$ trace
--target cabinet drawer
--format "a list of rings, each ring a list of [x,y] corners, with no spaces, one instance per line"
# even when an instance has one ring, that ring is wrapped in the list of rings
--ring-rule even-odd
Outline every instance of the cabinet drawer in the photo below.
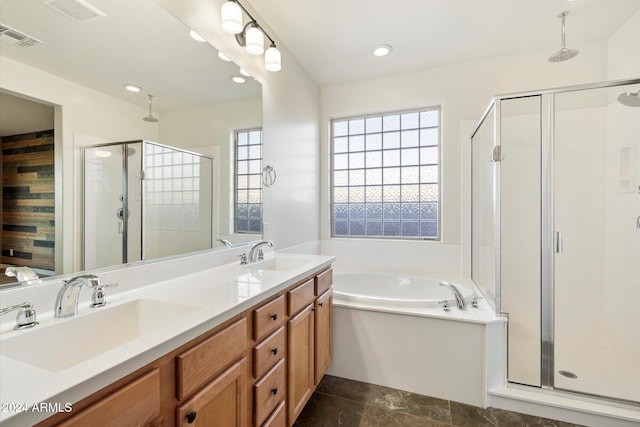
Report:
[[[255,420],[256,426],[261,426],[266,419],[273,411],[280,402],[283,402],[286,396],[285,381],[285,367],[284,360],[280,360],[267,374],[254,385],[254,402]]]
[[[116,427],[126,425],[150,425],[153,420],[160,415],[160,376],[158,368],[135,380],[67,420],[57,425],[68,427],[80,427],[90,425],[111,426]]]
[[[222,371],[245,351],[247,346],[247,329],[246,318],[242,318],[199,344],[176,357],[177,367],[177,396],[180,400],[194,392]]]
[[[283,400],[276,409],[264,423],[261,427],[286,427],[286,418],[285,403]]]
[[[289,303],[288,308],[288,312],[291,317],[314,300],[314,279],[310,279],[292,290],[288,292]]]
[[[253,372],[255,378],[259,378],[273,366],[274,366],[276,362],[284,357],[286,352],[285,337],[285,331],[284,327],[280,327],[277,331],[260,343],[255,346],[253,350]]]
[[[281,296],[262,306],[253,311],[253,334],[254,340],[258,341],[271,332],[284,324],[285,316],[285,300],[284,296]]]
[[[318,296],[322,294],[332,286],[333,278],[333,273],[332,269],[329,269],[319,274],[315,278],[315,295]]]

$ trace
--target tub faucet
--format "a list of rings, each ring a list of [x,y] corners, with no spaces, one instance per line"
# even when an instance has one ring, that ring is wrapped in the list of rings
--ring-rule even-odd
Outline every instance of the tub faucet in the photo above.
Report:
[[[274,246],[272,241],[260,241],[252,246],[248,256],[248,262],[255,262],[263,259],[263,254],[261,249],[258,249],[262,246],[265,245],[269,247],[273,247]]]
[[[69,280],[65,280],[57,296],[54,308],[54,314],[56,318],[73,317],[77,315],[79,295],[82,286],[85,285],[89,286],[95,289],[101,289],[99,278],[91,273],[86,275],[78,276]]]
[[[457,305],[460,310],[466,310],[466,302],[465,302],[463,297],[458,288],[454,285],[448,282],[440,282],[439,285],[442,286],[449,288],[454,295],[456,300]]]
[[[218,239],[217,241],[221,243],[225,246],[232,249],[233,245],[229,240],[225,239]]]

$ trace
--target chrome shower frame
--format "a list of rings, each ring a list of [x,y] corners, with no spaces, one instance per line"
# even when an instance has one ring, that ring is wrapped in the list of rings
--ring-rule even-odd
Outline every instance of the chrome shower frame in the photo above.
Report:
[[[500,115],[502,101],[535,96],[541,96],[540,124],[541,130],[541,272],[541,388],[561,391],[568,394],[596,397],[600,399],[626,404],[630,402],[607,396],[603,396],[560,389],[554,387],[554,271],[554,262],[555,246],[559,243],[555,234],[554,211],[555,192],[554,187],[554,160],[555,98],[557,94],[634,85],[640,85],[640,78],[634,78],[594,83],[499,95],[493,97],[472,133],[470,139],[472,145],[475,136],[491,114],[494,113],[493,125],[494,149],[501,144],[500,136],[501,120]],[[501,294],[501,251],[500,190],[501,184],[500,161],[494,158],[493,179],[492,185],[493,193],[493,237],[495,256],[495,279],[494,286],[495,300],[485,293],[484,298],[492,305],[497,315],[508,318],[508,313],[502,311]],[[473,190],[471,196],[471,240],[473,243]],[[470,189],[473,189],[474,171],[472,149]],[[472,260],[471,265],[471,279],[478,285],[475,280]],[[472,243],[471,260],[474,256]]]

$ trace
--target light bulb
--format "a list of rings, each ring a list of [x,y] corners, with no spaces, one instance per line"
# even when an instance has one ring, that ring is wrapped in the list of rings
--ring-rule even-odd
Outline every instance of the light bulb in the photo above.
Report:
[[[221,9],[221,13],[222,27],[225,32],[232,34],[237,34],[241,33],[243,29],[242,20],[242,11],[240,7],[236,2],[232,1],[227,1],[222,5]]]
[[[255,24],[246,30],[246,50],[248,54],[255,55],[259,55],[263,54],[264,50],[264,37],[262,31]]]
[[[265,67],[268,71],[275,72],[281,70],[281,54],[274,44],[265,51]]]

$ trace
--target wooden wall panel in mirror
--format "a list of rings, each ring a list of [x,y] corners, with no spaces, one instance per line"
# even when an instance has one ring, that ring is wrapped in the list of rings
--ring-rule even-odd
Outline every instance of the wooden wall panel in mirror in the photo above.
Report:
[[[190,36],[190,29],[152,0],[89,0],[91,18],[70,16],[38,0],[0,0],[0,23],[9,30],[0,37],[0,134],[2,141],[3,202],[1,211],[2,269],[29,266],[41,277],[70,274],[83,270],[83,236],[90,234],[84,229],[82,148],[128,141],[147,141],[199,154],[212,159],[211,234],[212,249],[223,247],[221,239],[239,243],[260,239],[260,232],[236,232],[236,206],[261,201],[260,187],[237,188],[237,176],[246,175],[243,149],[237,151],[235,137],[238,131],[262,129],[261,85],[249,76],[243,84],[234,83],[230,78],[240,73],[238,66],[219,58],[217,49],[206,42],[198,42]],[[47,144],[32,147],[15,141],[45,132],[50,138]],[[52,163],[39,148],[48,144],[53,150]],[[151,259],[168,252],[159,248],[145,259]],[[15,282],[17,278],[1,275],[0,283]],[[125,90],[126,83],[142,89],[136,93]],[[253,215],[260,221],[261,210],[252,209]],[[142,120],[151,114],[158,122]],[[176,198],[182,190],[176,187]]]

